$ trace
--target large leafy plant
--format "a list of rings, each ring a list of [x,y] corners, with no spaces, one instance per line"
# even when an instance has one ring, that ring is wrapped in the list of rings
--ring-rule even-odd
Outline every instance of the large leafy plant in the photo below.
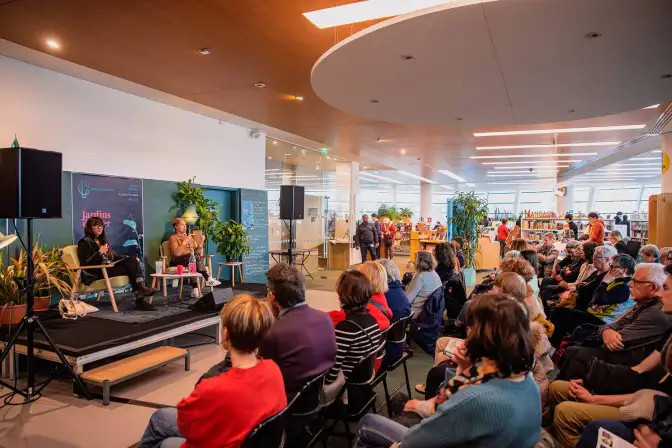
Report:
[[[467,267],[475,267],[475,254],[479,251],[478,232],[478,226],[488,214],[488,204],[486,199],[482,199],[476,196],[473,192],[457,192],[452,200],[453,208],[453,215],[450,222],[454,225],[454,235],[463,237],[464,243],[462,249]]]
[[[401,216],[399,212],[396,207],[390,206],[386,203],[382,203],[378,208],[377,213],[379,217],[387,216],[391,221],[397,221]]]
[[[408,218],[410,219],[413,215],[414,214],[413,211],[409,208],[401,208],[399,211],[399,216],[403,218]]]
[[[243,255],[249,254],[251,250],[248,234],[241,223],[231,220],[228,222],[222,222],[218,223],[212,236],[213,242],[217,243],[217,252],[224,256],[230,261],[234,261],[239,259]]]
[[[204,189],[196,184],[195,177],[186,181],[177,183],[177,192],[173,194],[173,198],[182,214],[190,204],[195,204],[198,217],[196,225],[203,233],[205,237],[205,253],[208,254],[209,240],[214,234],[219,223],[219,215],[218,204],[214,201],[206,198]]]

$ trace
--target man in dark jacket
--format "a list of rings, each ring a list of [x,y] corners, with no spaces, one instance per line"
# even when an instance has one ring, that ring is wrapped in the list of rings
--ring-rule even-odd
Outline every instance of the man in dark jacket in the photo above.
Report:
[[[355,242],[357,249],[361,249],[362,263],[366,262],[367,252],[371,255],[371,260],[377,260],[375,248],[379,246],[379,242],[378,235],[373,224],[369,220],[368,215],[364,214],[362,217],[362,222],[357,225],[355,236]]]
[[[537,249],[538,255],[539,271],[537,275],[539,279],[543,279],[545,277],[551,277],[553,273],[553,267],[559,253],[557,249],[554,248],[555,235],[549,231],[544,236],[542,245]]]
[[[377,214],[373,213],[371,216],[379,244],[375,247],[376,257],[378,260],[380,257],[380,244],[382,241],[382,225]]]

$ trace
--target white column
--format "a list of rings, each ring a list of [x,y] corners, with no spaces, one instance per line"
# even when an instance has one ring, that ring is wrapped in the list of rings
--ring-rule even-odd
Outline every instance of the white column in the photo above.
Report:
[[[432,205],[433,199],[433,184],[421,182],[420,189],[420,217],[427,221],[427,218],[431,216]]]
[[[518,216],[520,211],[520,204],[521,190],[519,189],[515,191],[514,204],[514,209],[513,211],[514,215]]]
[[[574,211],[575,209],[575,188],[573,184],[571,184],[566,186],[566,192],[565,196],[557,196],[557,212],[559,216],[562,216],[571,210]]]
[[[596,189],[596,187],[590,187],[589,192],[587,206],[587,210],[584,212],[589,213],[593,211],[594,211],[594,201]]]
[[[672,159],[672,134],[669,133],[661,135],[662,145],[662,164],[663,166],[661,178],[661,193],[672,193],[672,170],[670,166],[670,162]]]
[[[394,207],[397,207],[397,198],[398,186],[396,183],[392,185],[392,204],[390,204]]]
[[[358,218],[357,214],[359,208],[358,204],[359,188],[359,162],[344,162],[336,164],[336,183],[339,190],[348,192],[349,196],[348,221],[349,227],[349,235],[351,240],[354,239],[355,231]],[[354,263],[353,257],[354,249],[350,250],[350,264]]]

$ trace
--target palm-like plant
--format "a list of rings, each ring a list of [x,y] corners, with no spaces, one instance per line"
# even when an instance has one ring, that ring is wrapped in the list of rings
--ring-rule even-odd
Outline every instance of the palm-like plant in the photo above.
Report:
[[[479,251],[478,232],[478,225],[488,214],[488,204],[486,199],[478,198],[473,192],[457,192],[452,200],[453,208],[453,215],[450,222],[454,225],[454,235],[463,237],[464,243],[462,249],[465,259],[466,266],[475,268],[475,254]]]
[[[189,205],[194,204],[198,215],[198,219],[196,224],[206,237],[205,242],[205,253],[208,253],[209,240],[214,234],[219,223],[219,215],[218,204],[214,201],[206,198],[204,189],[196,184],[195,177],[186,181],[177,183],[177,191],[172,195],[178,208],[184,211]]]
[[[223,222],[218,224],[212,237],[213,241],[217,244],[217,251],[224,256],[230,261],[236,260],[243,255],[249,254],[251,248],[248,235],[241,223],[231,220],[228,222]]]

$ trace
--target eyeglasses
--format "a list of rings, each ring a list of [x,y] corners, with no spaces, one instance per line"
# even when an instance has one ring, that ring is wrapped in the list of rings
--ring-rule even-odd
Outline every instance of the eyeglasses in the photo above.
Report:
[[[650,281],[646,281],[638,280],[633,278],[632,280],[631,278],[631,282],[635,284],[654,283]]]

